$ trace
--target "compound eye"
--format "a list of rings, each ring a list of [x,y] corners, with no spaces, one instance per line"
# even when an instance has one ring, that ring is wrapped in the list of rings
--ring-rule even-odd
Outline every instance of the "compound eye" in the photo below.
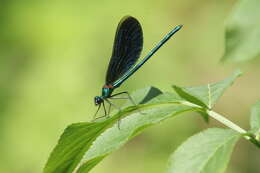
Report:
[[[103,99],[98,96],[97,95],[94,99],[95,105],[97,105],[101,104],[103,100],[101,100]]]
[[[97,95],[94,99],[95,106],[96,105],[98,105],[98,99]]]

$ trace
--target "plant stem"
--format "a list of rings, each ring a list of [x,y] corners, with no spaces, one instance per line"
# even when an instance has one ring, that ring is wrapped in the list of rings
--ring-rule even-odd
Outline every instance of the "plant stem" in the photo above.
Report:
[[[223,116],[211,110],[207,110],[206,113],[210,116],[223,124],[232,129],[238,132],[238,133],[245,134],[246,132],[247,131],[243,129],[229,120],[227,119]]]
[[[228,127],[238,132],[238,133],[245,134],[247,133],[246,130],[245,130],[240,127],[223,116],[211,110],[206,109],[206,113],[211,117],[215,119],[223,124]],[[185,105],[199,108],[204,109],[204,108],[198,105],[192,103],[190,102],[184,101],[180,103]],[[250,137],[248,136],[243,136],[248,140],[250,140]]]
[[[247,135],[247,132],[243,129],[229,120],[227,119],[223,116],[211,110],[206,110],[206,113],[213,118],[230,128],[236,131],[241,134],[243,134],[243,137],[248,140],[254,144],[259,148],[260,148],[260,144],[258,140],[252,135]]]
[[[237,125],[220,114],[211,110],[205,108],[201,106],[194,104],[190,102],[184,101],[183,101],[179,103],[181,104],[197,108],[202,109],[211,117],[220,122],[226,126],[243,135],[244,138],[248,140],[254,144],[259,148],[260,148],[260,143],[253,134],[248,134],[248,132]]]

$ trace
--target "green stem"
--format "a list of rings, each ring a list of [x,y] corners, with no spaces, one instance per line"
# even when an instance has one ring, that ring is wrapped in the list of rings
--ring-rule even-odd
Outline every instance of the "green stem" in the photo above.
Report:
[[[258,140],[255,139],[255,137],[248,135],[246,135],[247,133],[248,132],[237,125],[226,118],[222,115],[218,113],[208,109],[207,108],[206,111],[206,113],[211,117],[220,122],[226,126],[236,131],[241,134],[243,134],[244,138],[250,141],[254,144],[260,148],[260,144]],[[184,101],[180,103],[184,105],[185,105],[202,109],[205,109],[205,108],[202,107],[198,105],[192,103],[190,102]]]
[[[230,128],[236,131],[241,134],[243,134],[243,137],[251,142],[259,148],[260,148],[260,144],[258,140],[252,135],[248,135],[246,131],[246,130],[243,129],[229,120],[227,119],[223,116],[211,110],[206,110],[207,114],[218,121]]]
[[[228,127],[238,132],[238,133],[245,134],[246,132],[247,131],[243,129],[229,120],[227,119],[223,116],[211,110],[206,110],[206,113],[211,117],[215,119]],[[247,135],[246,137],[248,137]]]

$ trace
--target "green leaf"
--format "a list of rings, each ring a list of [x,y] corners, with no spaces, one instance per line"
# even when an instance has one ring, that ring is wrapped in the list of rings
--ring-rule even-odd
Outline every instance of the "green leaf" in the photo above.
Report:
[[[225,40],[226,44],[225,53],[221,61],[229,61],[238,62],[252,59],[260,54],[260,22],[259,24],[260,12],[259,8],[260,6],[260,0],[239,0],[236,4],[231,13],[226,23]]]
[[[226,79],[219,82],[202,86],[190,87],[183,87],[173,86],[174,90],[178,93],[179,96],[188,101],[202,107],[211,109],[212,107],[216,102],[222,95],[227,88],[231,86],[235,79],[241,75],[242,74],[241,71],[237,70],[232,76]]]
[[[105,123],[91,123],[85,122],[87,123],[79,123],[73,124],[67,127],[61,137],[57,145],[51,154],[45,167],[43,172],[46,173],[59,173],[64,172],[68,173],[73,171],[81,159],[85,152],[90,146],[91,144],[101,132],[105,129],[107,124]]]
[[[230,156],[235,145],[240,136],[241,135],[231,130],[223,129],[213,128],[204,131],[195,135],[191,137],[180,146],[173,154],[170,158],[169,162],[169,166],[167,172],[170,173],[186,173],[190,172],[195,173],[224,173],[225,170],[230,159]]]
[[[63,172],[69,173],[73,171],[80,161],[85,153],[89,148],[95,139],[104,131],[117,121],[118,118],[132,112],[138,108],[133,106],[125,109],[117,114],[111,118],[101,122],[96,122],[88,123],[90,122],[72,124],[66,128],[59,141],[57,145],[52,152],[46,164],[43,172],[46,173],[65,173]],[[162,93],[161,91],[153,87],[150,87],[136,91],[143,94],[136,97],[136,102],[146,102]],[[150,97],[147,99],[148,95]]]
[[[142,89],[137,90],[131,94],[131,97],[134,98],[134,102],[136,103],[143,104],[147,103],[149,101],[159,95],[163,93],[159,90],[159,89],[152,86],[151,87],[147,87]],[[127,100],[127,101],[124,105],[123,107],[131,106],[134,104],[129,100]]]
[[[77,173],[86,173],[97,164],[105,157],[112,152],[116,150],[126,143],[129,140],[138,134],[146,128],[152,125],[154,125],[166,119],[174,116],[181,113],[189,111],[196,111],[196,109],[191,107],[179,104],[180,99],[177,94],[170,93],[166,93],[160,95],[151,101],[146,105],[146,109],[143,109],[141,114],[137,112],[137,113],[128,116],[121,121],[120,126],[120,131],[116,124],[111,128],[107,130],[100,136],[97,139],[86,153],[83,160],[82,159],[81,165],[77,171]]]

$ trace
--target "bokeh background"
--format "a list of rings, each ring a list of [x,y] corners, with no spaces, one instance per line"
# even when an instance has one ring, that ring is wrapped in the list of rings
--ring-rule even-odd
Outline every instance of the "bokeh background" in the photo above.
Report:
[[[215,110],[246,129],[249,128],[249,117],[250,107],[260,98],[259,89],[260,60],[256,59],[242,64],[221,64],[219,61],[224,52],[224,28],[225,20],[236,1],[212,0],[199,0],[195,1],[183,0],[139,0],[125,1],[115,0],[111,1],[69,0],[51,0],[41,1],[23,0],[1,0],[0,9],[0,139],[0,173],[35,173],[41,171],[57,141],[66,126],[74,122],[90,121],[97,108],[93,105],[93,97],[100,94],[104,82],[105,74],[111,53],[115,30],[120,19],[126,15],[131,15],[139,19],[142,25],[144,33],[144,47],[142,55],[146,54],[161,38],[175,26],[179,24],[184,24],[183,29],[179,32],[146,64],[117,91],[122,91],[126,90],[130,91],[152,85],[166,91],[171,91],[171,85],[190,86],[201,85],[220,80],[230,75],[235,69],[240,68],[245,72],[225,94],[216,105]],[[171,152],[188,137],[206,128],[213,126],[222,126],[213,120],[209,124],[205,124],[199,115],[192,113],[179,116],[148,129],[142,134],[135,138],[122,148],[105,159],[91,172],[96,173],[119,172],[129,173],[140,172],[158,173],[164,171],[167,165],[167,160]],[[250,143],[244,140],[240,140],[234,151],[226,173],[260,173],[259,159],[260,153],[258,149]]]

